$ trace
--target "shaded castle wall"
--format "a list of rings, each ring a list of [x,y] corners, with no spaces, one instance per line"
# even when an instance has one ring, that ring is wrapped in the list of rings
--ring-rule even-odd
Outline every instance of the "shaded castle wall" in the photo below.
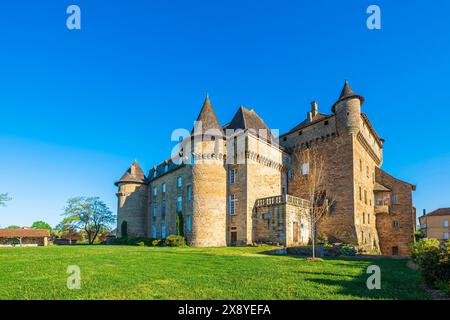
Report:
[[[123,221],[127,221],[127,231],[129,237],[143,237],[147,234],[145,229],[146,223],[145,219],[147,210],[147,192],[148,190],[147,185],[132,183],[121,183],[119,186],[119,191],[115,194],[118,196],[117,235],[120,237],[122,233],[122,225]]]

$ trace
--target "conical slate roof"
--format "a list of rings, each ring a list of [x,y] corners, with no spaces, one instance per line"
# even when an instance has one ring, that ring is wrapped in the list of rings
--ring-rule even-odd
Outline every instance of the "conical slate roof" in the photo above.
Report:
[[[364,102],[364,98],[361,96],[353,92],[353,91],[348,81],[346,79],[342,90],[338,100],[336,101],[332,107],[332,111],[335,112],[335,106],[339,103],[345,100],[353,98],[357,98],[361,101],[361,105]]]
[[[268,127],[264,122],[254,110],[249,110],[242,106],[239,107],[232,120],[224,129],[231,129],[236,130],[240,129],[244,130],[249,129],[256,131],[256,133],[259,137],[260,130],[266,130],[266,134],[269,141],[273,139],[272,133]],[[261,136],[262,139],[266,137]]]
[[[119,180],[114,184],[117,186],[121,183],[125,183],[129,182],[134,183],[145,183],[146,179],[145,175],[143,171],[136,160],[135,160],[130,167]]]
[[[204,103],[200,112],[197,119],[192,132],[196,131],[200,131],[200,121],[201,123],[201,130],[203,134],[206,130],[215,129],[222,131],[222,126],[221,126],[208,96],[206,96]],[[198,130],[194,129],[198,128]],[[200,133],[196,132],[195,133]]]

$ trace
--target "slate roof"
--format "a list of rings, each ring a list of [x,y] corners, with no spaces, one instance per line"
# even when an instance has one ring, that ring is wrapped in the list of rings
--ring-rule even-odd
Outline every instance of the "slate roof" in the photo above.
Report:
[[[283,134],[283,136],[291,133],[304,128],[308,126],[316,123],[321,121],[332,117],[334,115],[328,115],[321,113],[317,113],[316,115],[312,117],[312,121],[310,123],[309,119],[306,119],[287,132],[288,133]]]
[[[222,127],[220,124],[216,114],[210,101],[209,96],[206,96],[204,103],[196,121],[199,122],[201,121],[202,125],[202,133],[206,131],[211,129],[215,129],[220,130],[221,133],[222,131]],[[194,133],[194,129],[200,125],[196,123],[193,129],[192,128],[192,133]]]
[[[115,184],[116,186],[120,183],[132,182],[137,183],[144,183],[146,182],[146,178],[144,173],[137,161],[135,160],[130,167],[119,180]]]
[[[250,110],[241,105],[236,112],[233,118],[230,123],[223,127],[225,130],[228,129],[238,130],[239,129],[245,130],[252,129],[256,131],[257,136],[259,136],[259,130],[266,130],[267,134],[268,141],[274,141],[274,137],[272,134],[270,129],[253,109]],[[261,136],[261,138],[267,138],[262,136]]]
[[[35,237],[47,237],[51,236],[49,230],[33,229],[23,228],[19,228],[21,229],[0,229],[0,238],[10,238],[23,237],[23,238],[30,237],[28,238]]]
[[[338,100],[333,104],[332,108],[333,114],[335,111],[335,106],[339,103],[345,100],[352,98],[358,98],[361,102],[362,105],[364,102],[364,98],[361,96],[353,92],[353,91],[348,81],[346,79],[342,90]]]

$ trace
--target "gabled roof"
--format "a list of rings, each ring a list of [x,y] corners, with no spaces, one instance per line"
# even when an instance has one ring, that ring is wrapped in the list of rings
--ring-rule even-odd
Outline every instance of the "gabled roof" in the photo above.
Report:
[[[440,208],[438,209],[433,211],[425,215],[426,216],[450,216],[450,208]]]
[[[253,109],[250,110],[241,105],[236,112],[232,120],[229,124],[224,127],[225,131],[227,129],[239,130],[237,129],[248,130],[254,130],[256,135],[259,136],[260,130],[266,130],[267,137],[268,141],[273,141],[273,136],[270,129]],[[266,137],[261,136],[261,138],[266,138]]]
[[[312,117],[312,121],[309,121],[309,119],[306,119],[287,132],[288,133],[283,134],[283,136],[291,133],[304,128],[313,124],[317,123],[321,121],[332,117],[334,115],[328,115],[321,113],[317,113],[316,115]]]
[[[353,92],[352,88],[351,88],[349,83],[346,79],[342,90],[338,100],[334,103],[332,107],[332,111],[335,112],[335,106],[341,102],[348,99],[356,98],[360,100],[361,104],[365,103],[364,102],[364,98],[361,96]]]
[[[49,237],[50,235],[49,230],[34,229],[28,228],[20,228],[16,229],[0,229],[0,238],[8,238],[33,237]]]
[[[136,160],[135,160],[130,167],[119,180],[114,184],[117,186],[121,183],[145,183],[146,179],[145,175],[143,171]]]
[[[215,112],[211,103],[208,95],[207,95],[201,110],[198,116],[195,124],[193,130],[192,128],[192,132],[193,134],[196,128],[200,131],[200,121],[201,123],[201,127],[202,133],[203,133],[208,130],[215,129],[220,130],[221,133],[222,131],[222,127],[220,124]]]

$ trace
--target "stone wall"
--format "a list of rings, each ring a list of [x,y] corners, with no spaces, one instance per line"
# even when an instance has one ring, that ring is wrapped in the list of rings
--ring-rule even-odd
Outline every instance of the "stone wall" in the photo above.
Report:
[[[147,200],[147,194],[148,190],[147,185],[134,183],[119,183],[119,191],[115,194],[118,196],[117,233],[119,237],[121,236],[123,220],[127,222],[128,237],[143,237],[147,234],[145,229],[146,225]]]
[[[412,205],[412,191],[416,188],[408,183],[399,180],[391,176],[377,167],[376,172],[376,181],[384,186],[388,187],[391,191],[391,201],[388,212],[377,213],[377,227],[382,254],[393,255],[394,251],[398,251],[398,256],[406,256],[410,254],[409,246],[414,239],[414,235],[416,224],[416,220],[415,209]],[[395,196],[397,199],[397,203],[393,205],[392,200]]]

